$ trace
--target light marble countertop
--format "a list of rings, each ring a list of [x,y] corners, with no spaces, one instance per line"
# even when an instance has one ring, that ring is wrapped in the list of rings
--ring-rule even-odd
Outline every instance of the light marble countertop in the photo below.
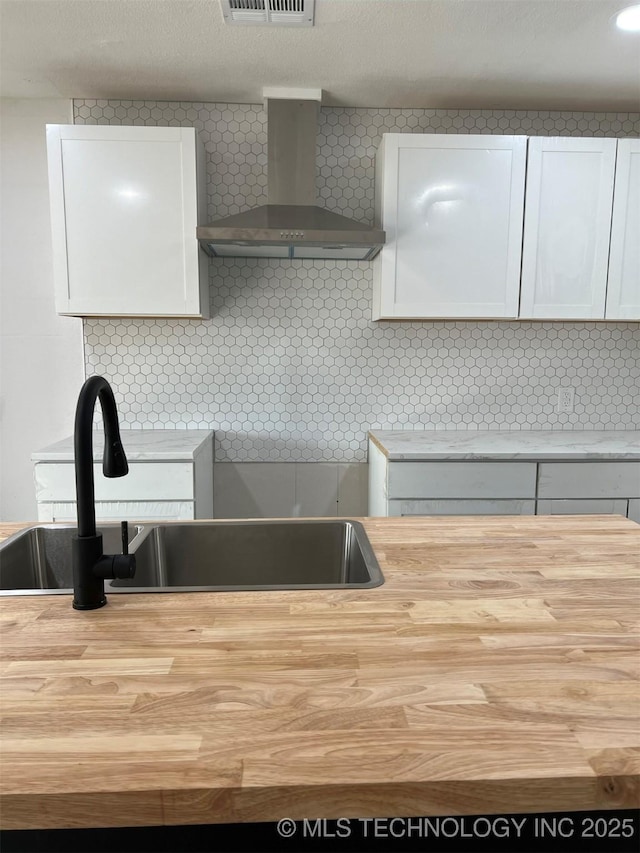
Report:
[[[153,429],[121,429],[120,434],[128,461],[172,461],[193,460],[207,443],[213,441],[214,432],[210,430],[180,429],[173,430]],[[74,461],[73,435],[64,439],[32,453],[31,458],[35,462]],[[104,445],[104,433],[100,431],[93,431],[93,453],[94,461],[101,461]]]
[[[575,430],[422,430],[372,430],[368,435],[389,460],[402,461],[437,460],[486,460],[505,459],[528,460],[578,460],[582,459],[603,460],[640,460],[640,430],[593,431]]]

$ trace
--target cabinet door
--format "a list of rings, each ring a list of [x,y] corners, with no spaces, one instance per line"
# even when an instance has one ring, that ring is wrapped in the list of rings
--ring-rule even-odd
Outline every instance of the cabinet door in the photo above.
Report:
[[[385,134],[377,157],[376,194],[377,218],[387,234],[387,242],[374,264],[374,318],[494,318],[517,317],[526,154],[526,136]]]
[[[606,319],[640,319],[640,139],[620,139],[618,142],[614,194],[606,309]]]
[[[537,137],[529,139],[524,229],[520,317],[557,319],[604,318],[609,243],[616,150],[616,139],[551,138]]]
[[[204,293],[206,263],[202,263],[196,236],[198,213],[196,151],[197,140],[194,128],[48,125],[47,133],[57,312],[64,314],[97,315],[201,316],[201,297]]]

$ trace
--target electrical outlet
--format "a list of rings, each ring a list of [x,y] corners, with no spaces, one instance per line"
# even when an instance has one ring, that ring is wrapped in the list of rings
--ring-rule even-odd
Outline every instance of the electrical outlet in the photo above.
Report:
[[[574,410],[574,389],[570,387],[561,387],[558,392],[557,409],[558,413],[572,413]]]

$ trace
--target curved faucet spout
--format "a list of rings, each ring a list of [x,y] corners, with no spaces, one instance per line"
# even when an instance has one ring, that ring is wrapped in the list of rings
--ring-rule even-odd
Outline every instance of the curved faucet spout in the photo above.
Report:
[[[76,410],[74,441],[77,502],[78,534],[72,542],[73,560],[74,592],[73,608],[79,610],[95,609],[106,605],[104,578],[130,578],[135,574],[135,556],[127,553],[125,547],[123,555],[103,555],[102,536],[96,532],[92,426],[96,399],[100,400],[104,423],[105,439],[103,462],[103,472],[106,477],[122,477],[128,473],[128,465],[120,437],[115,401],[111,387],[104,377],[94,375],[85,382],[80,393]]]
[[[106,477],[113,478],[125,476],[128,472],[128,465],[120,437],[117,413],[113,392],[107,380],[101,376],[93,376],[86,380],[81,390],[76,409],[74,439],[75,469],[77,500],[78,536],[96,536],[94,480],[93,471],[93,441],[92,434],[93,416],[96,400],[100,400],[104,424],[105,438],[103,461],[103,472]]]

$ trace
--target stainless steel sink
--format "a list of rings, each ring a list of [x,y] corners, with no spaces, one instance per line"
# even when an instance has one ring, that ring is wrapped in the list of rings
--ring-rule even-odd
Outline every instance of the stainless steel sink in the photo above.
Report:
[[[29,593],[68,594],[73,591],[73,581],[71,555],[71,540],[78,530],[72,526],[50,525],[38,525],[21,531],[0,544],[0,595]],[[106,553],[119,553],[121,549],[120,525],[104,525],[99,526],[103,536],[104,549]],[[129,525],[130,548],[142,530],[141,526]]]
[[[134,579],[106,581],[106,593],[345,588],[369,588],[382,584],[384,579],[364,529],[360,522],[328,519],[307,521],[227,521],[142,525],[134,529],[129,551],[136,555],[137,569]],[[0,546],[0,595],[19,594],[70,593],[72,589],[71,542],[75,527],[39,526],[15,535]],[[119,526],[102,525],[105,553],[119,553]]]
[[[363,527],[357,521],[279,521],[221,522],[161,525],[152,527],[141,539],[135,551],[137,564],[136,576],[132,579],[111,581],[111,589],[194,589],[219,590],[354,587],[372,587],[383,583],[382,574]]]

